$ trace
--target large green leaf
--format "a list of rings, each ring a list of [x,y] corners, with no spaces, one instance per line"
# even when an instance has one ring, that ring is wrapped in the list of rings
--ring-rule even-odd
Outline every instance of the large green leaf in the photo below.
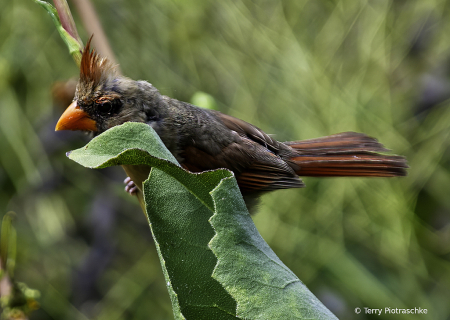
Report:
[[[85,146],[70,153],[71,159],[89,168],[102,168],[114,165],[147,165],[153,167],[149,177],[144,183],[143,190],[147,216],[158,251],[173,306],[175,318],[182,319],[337,319],[279,259],[258,233],[249,215],[233,174],[227,170],[216,170],[197,174],[188,172],[182,169],[151,127],[138,123],[127,123],[113,128],[98,136]]]

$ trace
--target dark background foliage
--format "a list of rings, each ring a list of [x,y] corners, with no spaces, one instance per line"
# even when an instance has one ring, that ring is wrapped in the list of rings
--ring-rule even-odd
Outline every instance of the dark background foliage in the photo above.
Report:
[[[254,1],[101,0],[93,2],[124,74],[134,79],[147,79],[164,94],[189,102],[198,91],[214,96],[218,110],[253,123],[282,141],[311,138],[346,131],[358,131],[376,137],[389,148],[407,157],[411,167],[408,177],[399,179],[304,179],[308,188],[275,192],[264,197],[259,213],[253,217],[263,237],[286,264],[341,319],[423,319],[450,319],[450,162],[449,55],[450,9],[447,1],[381,1],[319,0]],[[62,87],[54,84],[78,77],[78,71],[46,12],[31,0],[15,0],[0,2],[0,208],[5,213],[12,210],[16,213],[15,226],[18,233],[16,278],[41,292],[41,309],[32,314],[31,319],[170,319],[172,315],[170,303],[147,222],[135,199],[126,195],[121,182],[125,176],[121,168],[89,171],[66,158],[64,152],[84,145],[88,138],[77,132],[53,132],[56,121],[66,106],[60,95]],[[353,313],[355,308],[428,308],[428,316],[372,316]],[[86,41],[89,36],[75,13],[81,37]]]

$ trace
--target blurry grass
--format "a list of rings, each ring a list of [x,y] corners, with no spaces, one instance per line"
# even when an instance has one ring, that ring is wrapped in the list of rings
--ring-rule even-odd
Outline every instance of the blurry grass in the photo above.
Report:
[[[102,0],[94,2],[124,73],[134,79],[146,79],[168,95],[188,102],[198,90],[215,97],[219,110],[253,123],[280,140],[299,140],[345,131],[363,132],[377,138],[396,153],[406,155],[411,167],[408,177],[400,179],[305,179],[306,189],[281,191],[265,196],[260,211],[254,218],[261,233],[280,257],[341,319],[367,319],[363,314],[355,316],[354,307],[428,308],[428,319],[448,319],[450,288],[450,198],[447,191],[450,185],[449,136],[450,111],[447,101],[419,116],[415,116],[415,106],[421,94],[420,77],[437,71],[445,74],[449,51],[449,7],[447,1],[224,1],[144,1]],[[42,292],[42,311],[35,313],[35,319],[149,319],[171,319],[171,309],[156,255],[149,253],[149,232],[136,204],[122,194],[121,169],[105,174],[79,168],[65,158],[64,152],[82,145],[85,140],[77,133],[61,135],[52,131],[62,109],[54,109],[50,95],[51,84],[77,75],[76,67],[45,12],[31,1],[0,2],[0,204],[4,211],[13,210],[17,213],[18,249],[17,278]],[[98,297],[81,306],[73,306],[73,270],[78,269],[94,245],[86,226],[93,209],[92,201],[99,190],[120,199],[120,213],[108,234],[116,252],[97,282]],[[411,53],[417,40],[424,42],[419,52]],[[426,40],[420,39],[420,31],[429,30]],[[83,40],[90,36],[80,29]]]

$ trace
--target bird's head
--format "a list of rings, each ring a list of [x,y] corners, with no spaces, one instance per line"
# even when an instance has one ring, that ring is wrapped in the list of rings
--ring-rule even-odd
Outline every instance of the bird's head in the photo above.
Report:
[[[108,59],[100,57],[94,50],[90,50],[91,37],[83,51],[80,67],[80,78],[76,89],[75,96],[73,101],[60,118],[56,126],[55,130],[79,130],[92,132],[96,135],[110,128],[128,121],[141,122],[145,122],[144,104],[141,100],[145,99],[142,93],[142,86],[139,81],[134,81],[128,78],[121,76],[116,72],[115,67]]]

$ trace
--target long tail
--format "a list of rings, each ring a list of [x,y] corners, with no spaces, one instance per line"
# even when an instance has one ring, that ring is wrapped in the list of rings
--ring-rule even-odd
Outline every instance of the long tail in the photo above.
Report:
[[[386,177],[403,176],[407,175],[406,169],[408,166],[404,157],[393,155],[385,155],[377,153],[389,151],[375,139],[359,133],[351,132],[346,132],[320,138],[300,141],[284,142],[300,154],[290,159],[291,163],[296,164],[292,167],[298,168],[295,172],[300,176],[355,176],[378,177]]]

